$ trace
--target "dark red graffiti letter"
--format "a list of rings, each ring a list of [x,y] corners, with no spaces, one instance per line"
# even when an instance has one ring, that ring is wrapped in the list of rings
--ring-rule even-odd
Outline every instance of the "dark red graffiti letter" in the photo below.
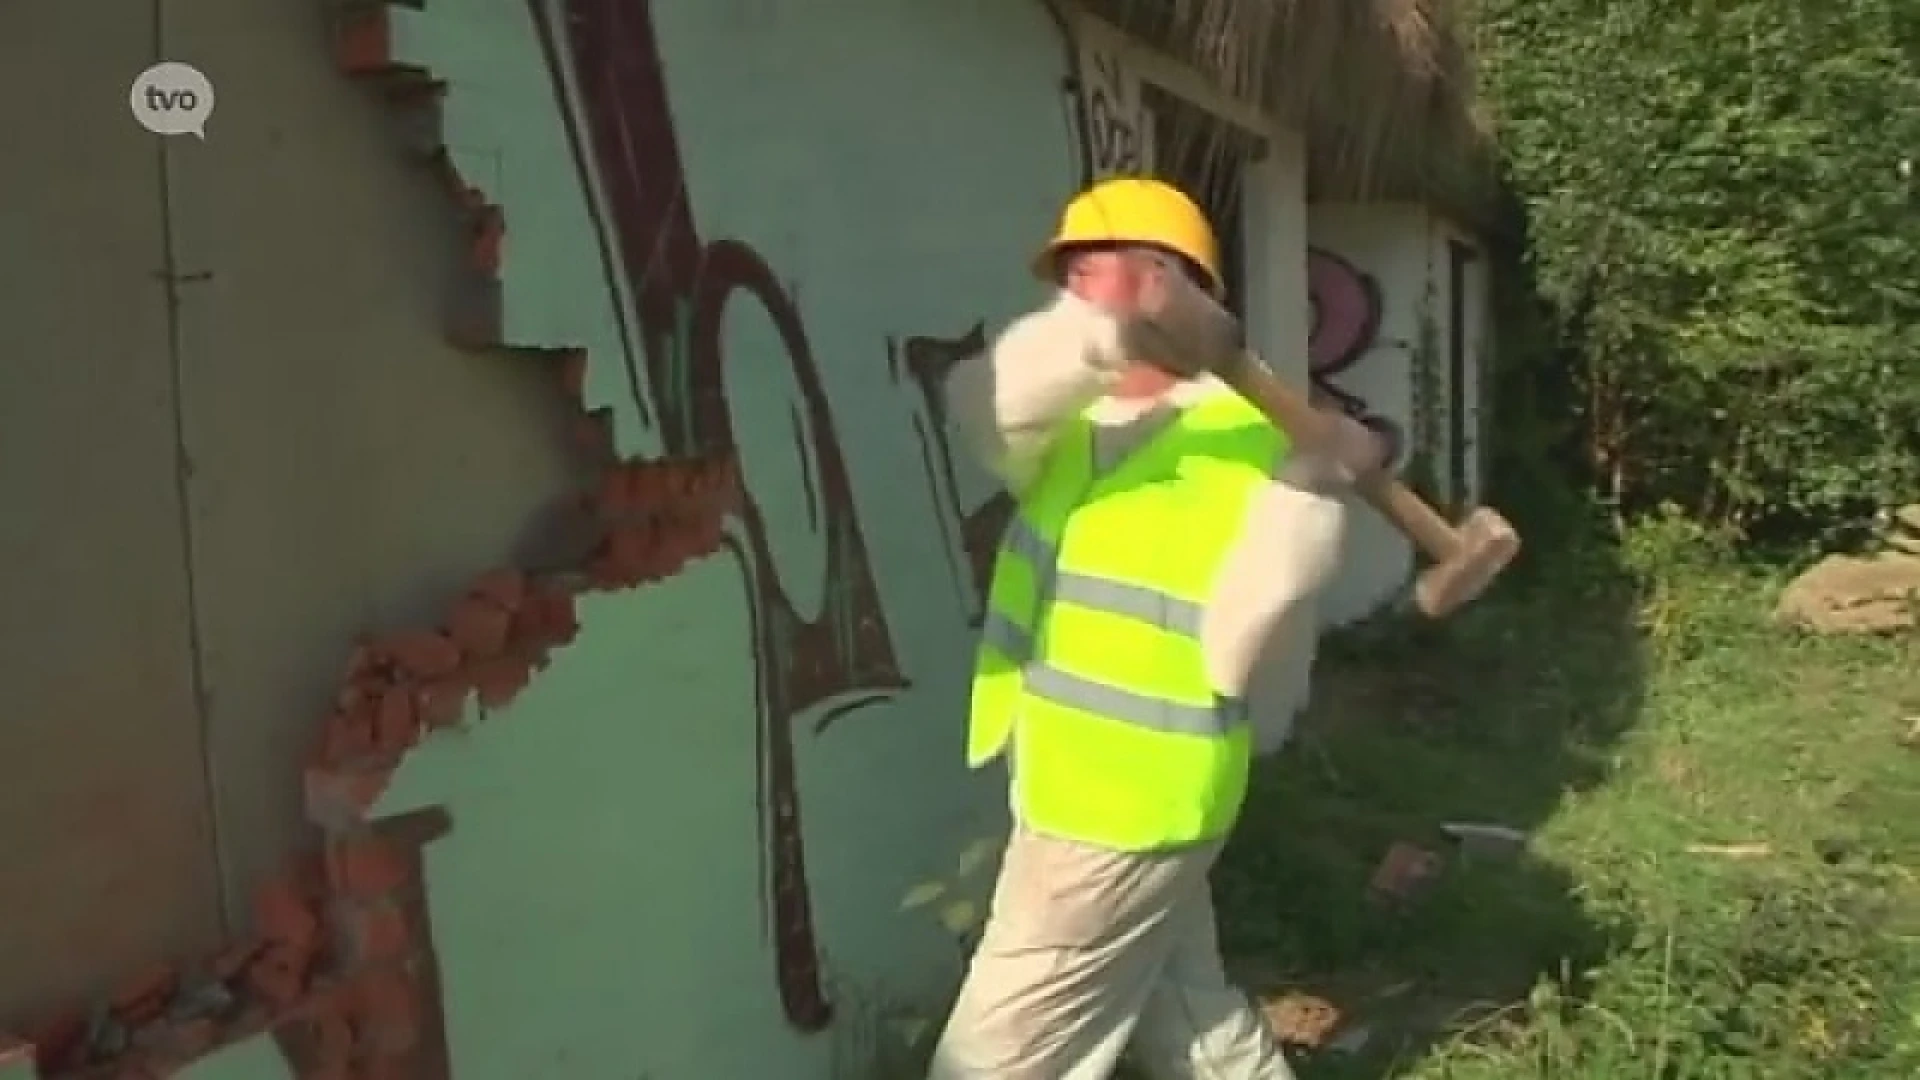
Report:
[[[611,293],[619,298],[618,267],[630,288],[644,371],[629,344],[628,369],[638,409],[651,399],[668,457],[730,453],[738,446],[722,381],[721,321],[728,304],[740,299],[759,304],[774,324],[795,377],[808,434],[794,450],[818,465],[829,598],[825,613],[811,622],[800,618],[774,567],[766,522],[749,490],[740,513],[746,542],[734,552],[750,585],[758,690],[758,734],[766,875],[778,984],[786,1016],[800,1030],[820,1031],[832,1018],[824,988],[806,875],[793,744],[795,719],[810,707],[839,708],[905,687],[885,620],[821,378],[798,311],[762,258],[745,244],[724,238],[707,245],[698,237],[648,4],[639,0],[565,0],[563,29],[550,24],[547,4],[530,0],[589,202],[598,186],[606,218],[600,223]],[[684,335],[678,320],[683,309],[690,314]],[[570,68],[577,101],[565,75]]]

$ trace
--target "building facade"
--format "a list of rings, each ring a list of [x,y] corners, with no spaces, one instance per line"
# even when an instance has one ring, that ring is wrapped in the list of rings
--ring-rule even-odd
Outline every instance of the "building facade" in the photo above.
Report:
[[[1402,474],[1434,503],[1455,513],[1480,504],[1485,494],[1488,375],[1491,363],[1489,257],[1484,245],[1468,230],[1424,203],[1383,201],[1360,203],[1313,203],[1308,212],[1308,273],[1311,308],[1310,377],[1315,387],[1336,401],[1391,422],[1402,446]],[[1346,561],[1322,603],[1322,620],[1335,626],[1367,615],[1394,601],[1417,564],[1410,542],[1379,515],[1362,512],[1351,515]]]
[[[1096,174],[1199,168],[1175,137],[1198,114],[1238,147],[1226,172],[1193,178],[1222,222],[1252,340],[1282,373],[1309,378],[1311,239],[1379,276],[1389,336],[1427,281],[1327,217],[1309,224],[1300,135],[1100,20],[1033,0],[901,4],[895,0],[500,0],[402,5],[206,0],[115,24],[73,5],[15,4],[0,16],[0,84],[24,101],[60,85],[81,90],[53,110],[23,113],[0,191],[0,305],[14,331],[4,402],[9,719],[0,756],[29,764],[0,789],[9,858],[0,885],[0,1078],[102,1074],[147,1060],[201,1080],[308,1076],[786,1078],[878,1077],[944,1008],[984,909],[1005,816],[1001,779],[962,768],[963,707],[987,564],[1006,502],[949,438],[938,390],[943,371],[1044,294],[1024,268],[1065,198]],[[157,56],[195,64],[220,94],[204,140],[152,137],[126,115],[126,85]],[[1375,607],[1406,574],[1405,550],[1362,536],[1335,617]],[[1405,383],[1371,352],[1328,375],[1391,412]]]

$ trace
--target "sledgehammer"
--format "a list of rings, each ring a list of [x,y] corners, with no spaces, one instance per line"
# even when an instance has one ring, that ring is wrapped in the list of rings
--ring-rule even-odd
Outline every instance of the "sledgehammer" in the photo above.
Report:
[[[1358,488],[1365,499],[1434,563],[1416,578],[1414,593],[1416,608],[1431,618],[1445,617],[1477,597],[1516,556],[1521,545],[1517,533],[1501,515],[1489,508],[1477,508],[1456,528],[1391,474],[1362,478]],[[1334,440],[1329,418],[1250,355],[1220,374],[1222,379],[1297,443],[1308,446],[1331,446]]]

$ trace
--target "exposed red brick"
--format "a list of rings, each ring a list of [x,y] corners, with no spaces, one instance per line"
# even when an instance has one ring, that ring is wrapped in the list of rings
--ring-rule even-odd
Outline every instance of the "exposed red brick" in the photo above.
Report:
[[[377,747],[377,711],[371,704],[363,703],[351,709],[338,709],[329,716],[324,726],[322,740],[322,756],[329,761],[353,761],[372,755]]]
[[[628,581],[625,572],[614,559],[611,554],[603,549],[601,553],[589,561],[587,568],[593,588],[602,591],[611,591],[627,587]]]
[[[297,1000],[305,989],[313,958],[312,951],[288,944],[273,944],[256,956],[249,964],[243,976],[244,987],[256,994],[271,1007],[282,1008]]]
[[[355,764],[326,762],[310,765],[304,770],[305,804],[308,820],[327,828],[343,828],[362,819],[385,790],[390,779],[390,770],[380,764],[369,762]]]
[[[404,912],[396,903],[386,899],[342,902],[336,911],[348,962],[355,965],[398,958],[408,953],[412,943],[412,931]]]
[[[646,520],[619,526],[609,532],[607,542],[608,553],[616,565],[622,586],[630,586],[646,580],[650,580],[660,562],[662,547],[666,541],[667,523],[659,520]]]
[[[671,497],[671,488],[667,469],[655,463],[633,465],[630,475],[630,497],[638,509],[658,509]]]
[[[369,898],[385,894],[406,884],[411,872],[410,859],[396,845],[371,832],[336,837],[326,845],[325,860],[328,883],[332,890],[348,898]]]
[[[316,1015],[309,1025],[309,1039],[308,1048],[315,1064],[323,1068],[330,1066],[348,1066],[354,1055],[354,1041],[352,1028],[346,1016],[333,1012]],[[350,1071],[342,1075],[351,1075]]]
[[[379,650],[387,656],[404,672],[419,679],[435,678],[447,675],[457,669],[462,659],[461,649],[444,634],[428,630],[401,632],[379,643]]]
[[[255,903],[255,918],[261,934],[276,946],[310,950],[319,940],[321,926],[317,915],[299,886],[292,879],[282,878],[267,882],[258,892]]]
[[[342,675],[342,682],[351,683],[377,671],[379,663],[376,651],[370,642],[361,641],[356,643],[348,656]]]
[[[716,507],[725,513],[736,508],[744,494],[736,461],[732,459],[723,459],[716,464],[714,482],[714,490],[717,497]]]
[[[236,981],[243,1001],[229,1034],[290,1024],[315,1051],[297,1066],[302,1080],[418,1080],[446,1074],[444,1051],[407,1054],[420,1040],[440,1044],[437,982],[420,897],[417,851],[358,835],[400,756],[427,729],[458,723],[470,692],[489,708],[504,704],[525,688],[552,648],[572,642],[580,630],[575,598],[584,583],[532,582],[510,567],[483,575],[450,610],[442,632],[418,629],[355,645],[303,778],[309,815],[339,841],[327,853],[324,922],[319,885],[304,880],[305,867],[261,895],[261,938],[232,945],[202,965],[217,978]],[[723,538],[724,515],[744,498],[735,459],[611,463],[616,442],[610,409],[581,416],[577,438],[605,464],[601,487],[582,509],[597,511],[610,528],[586,566],[595,588],[624,588],[670,576],[692,559],[713,552]],[[435,167],[468,218],[469,269],[462,283],[469,341],[496,345],[505,218],[483,193],[461,179],[446,154],[437,154]],[[350,73],[377,74],[391,101],[405,96],[408,107],[436,108],[445,89],[422,72],[402,70],[391,54],[391,29],[384,3],[353,3],[336,24],[335,60]],[[168,1026],[156,1021],[139,1033],[154,1060],[118,1062],[128,1080],[202,1054],[223,1032],[212,1020]],[[102,1064],[81,1062],[87,1012],[75,1009],[35,1041],[43,1064],[67,1053],[62,1069]],[[115,1006],[143,1016],[166,1002],[172,973],[152,972],[130,981],[115,997]],[[588,373],[584,354],[574,349],[563,356],[566,391],[584,406]],[[408,969],[379,975],[365,968],[385,959]],[[330,1000],[341,987],[352,988],[350,1005]],[[435,124],[421,127],[422,141],[439,139]]]
[[[716,515],[692,519],[688,526],[688,541],[693,553],[703,556],[711,554],[719,549],[725,537],[725,518]]]
[[[653,563],[649,568],[647,580],[655,581],[676,575],[696,556],[705,553],[694,530],[684,521],[671,521],[659,531],[659,541]]]
[[[514,617],[511,636],[516,645],[531,650],[541,658],[552,648],[570,643],[579,631],[574,598],[570,591],[559,585],[535,585],[529,589],[526,601]]]
[[[373,973],[361,979],[355,991],[356,1025],[375,1044],[371,1049],[382,1055],[403,1054],[418,1045],[422,1036],[423,1015],[417,982],[399,971],[388,969]]]
[[[501,607],[482,598],[470,595],[457,602],[448,620],[448,635],[469,659],[496,656],[506,648],[511,625],[511,613]]]
[[[367,683],[359,679],[351,679],[344,682],[337,688],[334,698],[334,710],[341,712],[350,712],[369,704],[373,699],[369,697]]]
[[[570,644],[577,636],[580,629],[576,594],[570,589],[560,585],[553,585],[541,589],[537,595],[537,602],[540,607],[543,626],[547,628],[550,640],[557,645]]]
[[[387,690],[380,700],[376,722],[376,751],[383,756],[398,756],[417,743],[420,725],[416,710],[414,687],[396,686]]]
[[[462,673],[421,684],[415,688],[416,711],[422,725],[428,729],[440,729],[458,724],[464,715],[466,699],[473,689],[470,679]]]
[[[531,665],[525,657],[504,654],[476,662],[469,668],[479,703],[485,708],[499,708],[509,703],[529,684],[531,677]]]
[[[529,589],[525,574],[517,568],[502,568],[488,572],[477,579],[470,590],[471,594],[488,600],[511,613],[519,610],[525,601]]]
[[[623,466],[614,466],[603,471],[598,485],[595,508],[604,518],[617,519],[624,517],[635,509],[627,473]]]

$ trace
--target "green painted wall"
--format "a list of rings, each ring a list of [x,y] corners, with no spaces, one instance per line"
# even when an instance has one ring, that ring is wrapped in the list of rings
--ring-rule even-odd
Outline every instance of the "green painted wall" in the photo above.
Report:
[[[752,576],[733,560],[715,557],[656,587],[582,600],[580,636],[513,706],[430,741],[406,759],[381,812],[444,805],[454,830],[427,848],[428,892],[454,1071],[461,1080],[555,1076],[705,1080],[853,1077],[887,1046],[936,1018],[961,971],[963,940],[985,901],[1005,801],[999,774],[967,775],[960,754],[973,596],[952,524],[991,493],[982,476],[963,465],[957,506],[937,493],[925,462],[926,396],[890,370],[890,338],[961,339],[975,324],[998,325],[1038,295],[1023,263],[1075,181],[1058,32],[1036,0],[974,2],[658,0],[651,4],[693,224],[703,240],[736,239],[758,252],[800,312],[851,488],[850,520],[818,502],[831,455],[814,448],[792,357],[761,306],[737,294],[723,319],[724,389],[749,494],[763,519],[769,555],[753,572],[774,577],[802,620],[831,607],[848,586],[829,565],[830,532],[852,520],[866,541],[883,621],[907,687],[864,692],[856,679],[837,702],[861,701],[816,732],[833,702],[792,718],[807,885],[834,1021],[821,1033],[801,1032],[782,1011],[769,926],[757,689],[772,671],[756,654]],[[463,173],[503,207],[509,226],[503,270],[509,344],[588,349],[588,403],[614,407],[620,450],[646,456],[671,448],[674,402],[628,394],[617,297],[608,292],[597,231],[533,23],[521,4],[495,0],[405,12],[397,49],[448,82],[447,135]]]

